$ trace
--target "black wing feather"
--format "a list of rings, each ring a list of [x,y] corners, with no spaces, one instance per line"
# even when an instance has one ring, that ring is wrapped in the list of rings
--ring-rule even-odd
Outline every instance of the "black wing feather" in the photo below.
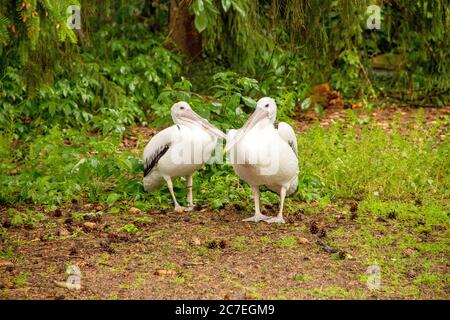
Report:
[[[144,169],[144,177],[148,175],[151,171],[157,164],[160,159],[168,150],[171,144],[167,144],[162,146],[154,153],[148,158],[145,160]]]
[[[289,146],[290,146],[296,155],[297,156],[298,156],[295,146],[295,142],[291,140],[289,141],[288,142]]]

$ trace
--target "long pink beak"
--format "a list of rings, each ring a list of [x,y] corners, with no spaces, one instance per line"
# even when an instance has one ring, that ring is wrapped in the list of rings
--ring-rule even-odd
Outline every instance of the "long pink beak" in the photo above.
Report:
[[[255,127],[257,123],[266,118],[269,116],[269,113],[265,110],[258,108],[257,108],[244,125],[238,132],[234,138],[230,141],[227,141],[225,152],[227,152],[248,133],[251,129]]]
[[[211,124],[206,120],[202,118],[193,111],[191,110],[186,110],[181,117],[186,121],[187,121],[202,128],[206,131],[212,135],[222,139],[226,139],[226,135],[220,130]]]

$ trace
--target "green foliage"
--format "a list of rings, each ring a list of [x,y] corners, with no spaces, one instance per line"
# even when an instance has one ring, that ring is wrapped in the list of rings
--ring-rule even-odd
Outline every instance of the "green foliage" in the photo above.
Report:
[[[136,119],[144,120],[144,113],[155,100],[162,88],[179,77],[181,59],[160,46],[160,41],[152,37],[144,38],[145,42],[141,43],[141,39],[132,41],[125,39],[111,39],[111,28],[100,31],[98,41],[105,44],[101,52],[112,54],[100,61],[94,57],[98,55],[95,51],[89,50],[83,54],[83,62],[76,61],[70,69],[62,70],[52,85],[41,84],[30,97],[28,93],[26,80],[17,68],[7,67],[0,85],[0,127],[19,134],[29,133],[31,129],[38,128],[44,131],[56,124],[73,127],[89,125],[105,134],[111,132],[123,132],[126,125],[132,124]]]
[[[170,108],[175,101],[184,100],[190,103],[195,111],[224,131],[242,126],[262,96],[275,97],[278,107],[277,120],[298,125],[299,113],[313,109],[321,117],[328,106],[317,104],[311,93],[313,85],[327,82],[350,102],[361,101],[369,109],[378,104],[377,98],[388,98],[415,105],[447,105],[449,100],[449,8],[445,1],[376,1],[382,8],[382,30],[366,30],[368,1],[350,0],[300,1],[262,0],[195,0],[190,2],[190,12],[197,31],[201,32],[203,53],[193,62],[168,49],[167,23],[170,9],[170,0],[151,1],[21,0],[0,2],[0,205],[6,209],[0,229],[0,259],[18,259],[15,235],[18,228],[35,228],[46,222],[56,228],[64,219],[49,219],[42,211],[71,207],[72,203],[93,203],[109,207],[97,214],[112,214],[122,221],[113,230],[133,236],[148,232],[156,222],[146,214],[161,208],[172,208],[171,197],[166,186],[147,194],[142,187],[142,151],[147,141],[147,125],[157,130],[171,124]],[[358,111],[348,110],[345,120],[323,127],[316,125],[302,129],[298,136],[299,158],[299,189],[285,201],[285,213],[314,215],[323,211],[328,222],[347,217],[360,226],[354,233],[342,228],[326,231],[330,242],[368,265],[378,260],[384,270],[397,270],[383,276],[384,289],[395,281],[395,295],[403,277],[408,284],[444,292],[443,283],[449,280],[428,266],[439,265],[448,249],[448,241],[442,239],[449,222],[450,170],[449,161],[448,118],[441,118],[431,125],[419,111],[416,121],[407,128],[398,120],[392,121],[387,131],[368,116],[362,116]],[[211,211],[234,210],[244,213],[254,211],[250,186],[238,178],[229,164],[210,162],[195,173],[193,188],[194,202]],[[270,244],[280,251],[299,249],[298,237],[286,234],[278,238],[237,236],[230,240],[230,250],[247,251]],[[82,4],[82,30],[71,30],[67,25],[67,5]],[[350,293],[341,288],[327,287],[309,293],[318,297],[347,297]],[[174,189],[180,204],[186,205],[186,180],[174,178]],[[262,188],[260,200],[263,209],[269,202],[276,212],[279,196]],[[91,219],[95,213],[85,213],[81,207],[70,214],[77,225]],[[18,273],[10,282],[17,287],[28,286],[28,273]],[[411,280],[410,272],[417,264],[418,259],[427,259],[427,266]],[[206,257],[217,254],[203,245],[192,250],[195,255]],[[191,276],[186,274],[173,280],[172,284],[190,284]],[[297,274],[292,277],[299,283],[308,283],[311,277],[306,274]],[[162,229],[143,239],[151,241],[167,232]],[[104,254],[98,264],[108,264],[109,254]],[[137,279],[129,288],[143,285],[142,279]],[[168,261],[163,268],[175,270],[175,265]],[[43,240],[53,240],[54,232],[44,235]],[[216,155],[221,159],[223,146],[218,145]],[[130,216],[133,207],[145,212]],[[348,210],[349,201],[356,201],[358,206]],[[305,231],[308,226],[293,227],[293,231]],[[342,259],[338,253],[329,258]]]
[[[120,231],[123,231],[128,233],[135,234],[139,233],[139,228],[138,228],[133,224],[127,224],[120,228]]]
[[[222,64],[230,64],[234,69],[257,77],[271,83],[273,79],[265,79],[272,71],[279,72],[280,68],[271,68],[277,56],[290,56],[289,63],[293,72],[285,73],[284,82],[279,76],[278,81],[283,83],[287,81],[327,82],[348,96],[374,96],[378,94],[387,95],[419,105],[431,104],[441,106],[446,105],[450,97],[448,93],[450,85],[449,70],[449,23],[450,9],[441,1],[393,1],[389,3],[377,3],[381,9],[381,30],[371,30],[367,28],[368,6],[374,4],[369,1],[351,0],[301,1],[270,1],[250,0],[242,1],[194,0],[191,5],[197,30],[202,32],[204,50],[212,58],[222,60]],[[380,66],[390,71],[381,71],[374,61],[382,61],[387,53],[401,58],[402,63]],[[407,95],[397,94],[407,89],[411,92]]]
[[[144,1],[91,4],[81,1],[86,17],[77,45],[66,40],[73,37],[49,31],[67,17],[62,8],[71,1],[58,2],[48,1],[30,1],[31,7],[25,8],[19,0],[19,11],[7,4],[0,5],[0,43],[2,59],[0,71],[0,203],[30,202],[53,206],[75,199],[86,198],[112,207],[129,200],[144,210],[170,205],[166,188],[149,194],[143,193],[141,182],[141,150],[123,151],[121,145],[124,132],[137,121],[149,120],[150,124],[159,128],[171,123],[170,106],[178,100],[188,101],[194,110],[224,131],[241,126],[255,107],[255,102],[263,95],[274,96],[278,105],[278,120],[291,122],[293,116],[313,106],[310,94],[312,83],[327,81],[348,96],[370,94],[373,87],[384,91],[400,84],[413,90],[421,85],[427,93],[435,89],[444,91],[448,83],[448,52],[440,49],[448,40],[447,29],[441,29],[442,19],[430,19],[430,15],[440,17],[445,13],[439,5],[425,6],[414,3],[409,14],[422,21],[413,29],[409,17],[399,6],[387,7],[386,27],[378,31],[364,31],[364,1],[326,1],[312,5],[307,1],[292,2],[285,9],[275,0],[271,8],[256,1],[199,0],[192,3],[191,11],[204,38],[204,72],[189,78],[193,67],[186,68],[182,57],[163,47],[164,35],[150,31],[164,16],[164,0],[160,6],[149,8]],[[436,143],[431,137],[435,129],[423,128],[405,136],[398,129],[387,135],[370,120],[350,111],[345,124],[336,124],[328,129],[312,128],[299,137],[300,163],[299,190],[294,199],[311,201],[344,197],[372,197],[376,192],[382,199],[415,197],[424,198],[448,194],[448,171],[445,163],[449,142]],[[248,186],[240,182],[229,165],[210,165],[197,173],[194,191],[198,201],[207,201],[210,208],[219,209],[229,203],[250,210],[248,199],[251,195]],[[400,61],[400,76],[392,73],[382,77],[370,71],[371,58],[387,53]],[[14,218],[17,223],[32,224],[40,220],[31,214]],[[403,19],[400,31],[390,30],[394,17]],[[184,180],[175,182],[175,190],[184,197]],[[262,201],[275,201],[273,194],[262,192]],[[435,219],[442,219],[438,204],[432,214]],[[408,47],[401,35],[410,30]],[[163,12],[150,19],[151,11],[156,8]],[[325,109],[315,104],[315,110],[320,116]],[[429,95],[439,105],[443,97]],[[346,127],[362,125],[361,132]],[[268,9],[275,10],[272,19],[267,15]],[[18,21],[18,14],[29,18]],[[423,30],[428,25],[434,33]],[[418,10],[425,10],[425,19]],[[26,34],[26,25],[33,30]],[[431,43],[435,49],[426,51]]]
[[[292,249],[297,247],[298,246],[297,237],[293,236],[287,236],[285,237],[280,239],[275,242],[276,245],[283,248],[287,248]]]
[[[143,217],[138,217],[133,219],[133,224],[142,225],[147,225],[153,222],[153,219],[149,217],[145,216]]]
[[[59,204],[65,201],[78,198],[84,195],[94,202],[105,201],[110,205],[118,199],[112,199],[112,195],[117,194],[121,196],[141,193],[142,186],[140,181],[129,180],[126,176],[139,174],[142,169],[141,161],[128,151],[117,156],[116,152],[120,142],[120,136],[110,136],[106,138],[83,131],[77,131],[73,129],[61,129],[55,125],[46,136],[38,135],[29,144],[25,150],[15,152],[10,149],[11,153],[7,158],[7,163],[13,163],[23,158],[24,164],[17,169],[16,175],[11,175],[11,171],[0,171],[1,181],[0,202],[30,201],[52,205]],[[108,190],[115,191],[110,194],[104,192]],[[26,152],[25,156],[21,152]]]
[[[16,287],[23,287],[27,285],[28,283],[28,277],[29,275],[25,273],[20,273],[12,279]]]
[[[1,250],[0,251],[0,258],[5,259],[13,259],[17,257],[12,246],[8,246]],[[6,229],[4,229],[0,234],[5,240],[6,236]]]
[[[8,30],[7,30],[10,24],[9,19],[8,19],[0,14],[0,55],[2,55],[3,51],[3,47],[4,47],[8,44],[9,40],[9,35]]]
[[[47,220],[47,218],[44,214],[40,212],[36,212],[28,209],[27,208],[25,212],[21,212],[15,211],[16,210],[10,208],[8,211],[8,214],[11,219],[11,224],[14,226],[24,226],[33,227],[37,225],[39,223],[43,222]]]
[[[51,58],[59,57],[63,52],[60,45],[62,43],[66,43],[77,44],[77,37],[75,30],[71,29],[67,23],[69,16],[67,9],[71,5],[80,6],[79,0],[25,0],[23,1],[8,1],[0,6],[0,54],[2,58],[0,65],[0,71],[5,69],[9,64],[15,67],[23,66],[27,68],[38,69],[40,73],[46,72],[46,68],[55,63]],[[45,66],[36,64],[36,61],[47,64]],[[54,50],[49,54],[48,49]],[[46,41],[46,45],[42,44]]]
[[[407,197],[412,194],[423,196],[445,194],[448,187],[448,182],[445,178],[448,174],[446,167],[446,154],[448,154],[448,141],[436,145],[435,138],[425,129],[411,132],[405,136],[398,131],[387,134],[373,123],[370,122],[358,133],[353,129],[344,129],[343,124],[336,124],[326,131],[319,128],[314,128],[299,138],[299,147],[304,157],[300,159],[300,165],[301,181],[305,175],[312,175],[320,178],[322,189],[336,197],[364,197],[378,194],[383,198],[397,198]]]
[[[297,274],[294,276],[294,280],[298,281],[299,282],[305,282],[310,280],[312,278],[308,275],[304,274]]]

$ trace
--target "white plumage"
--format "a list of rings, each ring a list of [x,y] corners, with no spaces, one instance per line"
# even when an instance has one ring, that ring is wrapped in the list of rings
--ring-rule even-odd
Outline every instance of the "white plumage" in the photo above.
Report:
[[[192,210],[193,206],[192,193],[192,176],[210,157],[217,143],[217,138],[225,138],[224,133],[196,114],[186,102],[178,102],[172,106],[171,113],[175,125],[174,125],[163,130],[154,136],[145,147],[143,156],[144,160],[144,177],[143,182],[145,191],[152,191],[159,187],[166,181],[174,203],[176,212],[185,209],[178,204],[173,190],[172,177],[177,177],[186,176],[188,192],[187,198],[189,207],[186,210]]]
[[[231,150],[230,159],[237,175],[251,186],[255,201],[255,215],[243,221],[256,221],[264,220],[269,223],[279,222],[283,223],[283,208],[285,196],[296,192],[298,185],[298,171],[297,140],[293,129],[289,124],[282,122],[275,126],[276,112],[276,104],[273,99],[266,97],[259,100],[255,111],[242,128],[238,130],[231,130],[227,135],[227,144],[226,151]],[[280,195],[280,209],[277,217],[271,218],[261,214],[259,202],[259,188],[262,184]]]

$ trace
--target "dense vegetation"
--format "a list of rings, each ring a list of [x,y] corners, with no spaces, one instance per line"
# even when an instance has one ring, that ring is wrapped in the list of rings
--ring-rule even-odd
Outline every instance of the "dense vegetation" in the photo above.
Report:
[[[345,94],[346,102],[358,98],[367,101],[392,95],[406,103],[442,105],[448,103],[449,75],[449,48],[448,7],[445,1],[397,1],[383,5],[382,30],[367,30],[365,26],[367,17],[365,1],[231,1],[194,0],[189,7],[197,29],[202,32],[203,54],[192,62],[184,55],[167,49],[174,42],[166,35],[170,4],[166,1],[82,2],[82,30],[70,29],[66,23],[68,15],[66,8],[78,1],[5,1],[0,8],[0,75],[0,118],[2,163],[0,201],[8,203],[24,201],[53,205],[86,195],[93,201],[142,198],[139,179],[129,180],[128,175],[138,176],[141,164],[136,155],[116,152],[127,125],[145,121],[158,126],[170,123],[169,108],[175,100],[188,100],[199,113],[211,119],[224,130],[241,125],[257,98],[263,95],[275,96],[279,102],[280,118],[286,120],[301,108],[314,107],[320,113],[323,107],[306,99],[315,83],[327,82]],[[323,176],[320,180],[315,170],[303,171],[306,191],[311,184],[323,194],[335,195]],[[229,170],[212,167],[206,174],[210,179],[227,174]],[[236,113],[238,107],[245,111]]]
[[[14,257],[7,226],[32,228],[48,220],[47,214],[76,203],[105,205],[107,213],[127,212],[131,208],[146,212],[171,207],[169,192],[165,187],[149,194],[143,192],[141,153],[150,135],[171,123],[170,108],[175,101],[187,100],[195,111],[225,131],[242,125],[261,96],[272,96],[278,101],[278,119],[298,125],[299,115],[308,112],[322,117],[329,105],[317,93],[317,88],[330,86],[336,94],[339,107],[347,107],[345,117],[325,127],[313,123],[298,135],[300,168],[300,191],[286,202],[288,214],[319,215],[335,205],[352,221],[359,214],[360,229],[349,236],[343,226],[332,232],[337,244],[362,247],[361,258],[368,266],[374,259],[396,269],[395,258],[403,263],[396,273],[387,276],[396,288],[403,286],[403,270],[416,266],[416,258],[430,261],[414,282],[436,287],[434,292],[441,294],[444,275],[434,273],[449,245],[442,236],[448,226],[450,178],[448,116],[427,121],[423,107],[448,107],[450,95],[450,7],[447,0],[410,0],[380,1],[358,0],[194,0],[190,1],[166,0],[95,1],[83,0],[7,0],[0,3],[0,161],[0,259]],[[236,208],[240,211],[252,211],[251,193],[247,185],[239,180],[228,164],[210,164],[194,176],[194,200],[216,213],[225,208]],[[418,113],[407,124],[395,116],[388,127],[380,127],[376,119],[362,113],[393,105],[417,107]],[[374,4],[381,6],[381,30],[367,29],[368,6]],[[393,248],[388,260],[380,248],[393,244],[418,250],[410,260],[400,260],[397,246]],[[120,231],[135,234],[153,218],[129,218]],[[71,29],[67,23],[71,13],[66,11],[69,5],[81,5],[81,29]],[[259,240],[237,238],[230,244],[234,250],[259,247]],[[296,240],[288,237],[274,240],[274,247],[288,249],[296,246]],[[399,220],[393,231],[376,223],[392,216]],[[274,193],[262,192],[262,204],[279,202]],[[178,200],[185,196],[184,182],[177,179],[175,186]],[[73,210],[71,217],[81,223],[85,213]],[[415,240],[423,237],[437,240],[429,243]],[[205,255],[205,247],[193,254]]]

